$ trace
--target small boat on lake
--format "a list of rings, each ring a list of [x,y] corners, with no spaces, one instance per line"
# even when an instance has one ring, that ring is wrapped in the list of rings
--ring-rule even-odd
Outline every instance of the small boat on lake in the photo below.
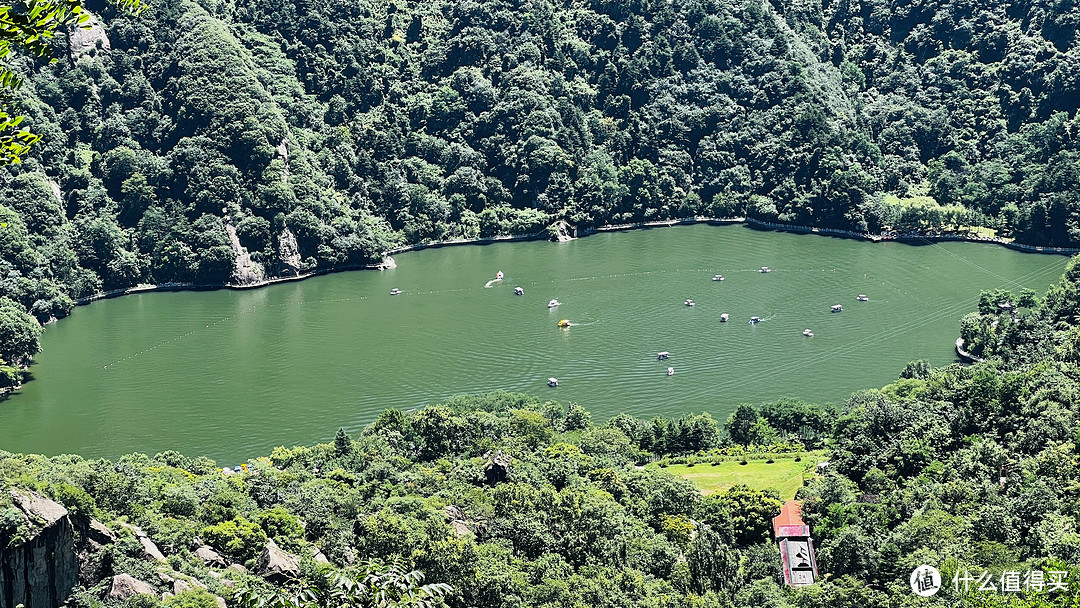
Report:
[[[673,367],[668,367],[667,370],[667,375],[669,376],[673,376],[675,372]]]
[[[558,321],[557,326],[562,328],[566,328],[571,326],[571,321],[567,319],[563,319]]]
[[[858,301],[868,301],[869,299],[867,295],[865,294],[860,294],[856,297]]]
[[[519,286],[514,288],[514,291],[515,295],[524,295],[524,291],[522,287]]]
[[[683,302],[686,306],[691,307],[695,306],[695,302],[691,299],[687,299]]]
[[[809,337],[813,337],[814,335],[810,328],[804,329],[802,333],[803,335]]]
[[[757,316],[752,316],[749,321],[750,324],[757,324],[761,322],[761,317]]]
[[[723,275],[719,274],[717,274],[713,276],[712,280],[715,281],[723,281],[724,279]]]
[[[761,266],[759,272],[763,273],[767,273],[771,272],[771,269],[767,266]]]
[[[502,280],[504,277],[504,275],[502,271],[501,270],[496,272],[496,279],[498,280]]]
[[[394,288],[390,291],[390,295],[398,295],[402,293],[402,290],[398,288]]]
[[[665,360],[669,358],[669,352],[667,351],[660,351],[662,352],[658,352],[658,357],[657,355],[658,360]]]
[[[728,313],[724,313],[720,315],[720,321],[723,322],[728,322],[729,318],[729,314]]]
[[[548,309],[557,307],[562,303],[557,300],[557,299],[553,299],[549,301],[548,305]]]
[[[549,377],[547,380],[547,383],[549,387],[557,387],[558,385],[558,379],[553,377]]]
[[[842,312],[842,305],[838,304],[836,304],[831,306],[831,312],[835,313],[840,312]]]

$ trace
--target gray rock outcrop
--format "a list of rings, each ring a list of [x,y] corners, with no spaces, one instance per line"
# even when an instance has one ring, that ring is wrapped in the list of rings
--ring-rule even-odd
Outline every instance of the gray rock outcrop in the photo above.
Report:
[[[299,251],[298,244],[294,233],[286,226],[278,236],[280,262],[284,266],[282,276],[298,276],[300,272],[302,261]]]
[[[454,505],[449,505],[444,508],[444,512],[447,522],[459,537],[473,534],[473,530],[467,524],[464,512],[458,507]]]
[[[273,539],[269,539],[257,564],[256,573],[273,582],[284,582],[299,576],[299,562],[297,558],[280,549],[276,544]]]
[[[76,555],[74,527],[68,512],[62,505],[33,492],[12,490],[10,494],[17,516],[23,520],[18,525],[24,539],[12,546],[12,539],[5,532],[0,534],[0,608],[13,608],[21,604],[28,608],[53,608],[63,604],[78,581],[79,565]]]
[[[235,228],[231,222],[226,218],[226,230],[235,258],[235,263],[232,281],[236,284],[244,286],[257,284],[265,280],[265,273],[263,267],[252,259],[250,254],[246,248],[242,246]]]
[[[121,523],[122,526],[132,531],[143,548],[144,558],[150,561],[167,561],[166,557],[159,549],[153,541],[139,526]]]
[[[70,58],[73,63],[78,63],[82,57],[91,53],[95,49],[105,52],[111,51],[111,45],[106,33],[96,16],[85,10],[90,19],[82,26],[74,26],[70,28],[68,33]]]
[[[116,535],[107,527],[95,519],[78,519],[73,522],[82,541],[76,545],[76,554],[79,565],[78,582],[82,585],[87,587],[92,586],[109,574],[106,570],[108,566],[105,562],[103,550],[105,546],[114,543],[117,539]]]
[[[157,596],[157,592],[154,587],[147,583],[125,573],[113,576],[112,585],[106,594],[106,598],[113,599],[124,600],[134,595],[141,594],[145,594]]]
[[[493,455],[490,451],[484,455],[490,460],[484,468],[484,474],[488,483],[492,485],[506,481],[509,471],[511,463],[511,458],[501,450],[497,450]]]
[[[221,555],[212,548],[206,545],[198,547],[195,551],[195,556],[208,566],[219,568],[223,568],[227,566],[227,563]]]

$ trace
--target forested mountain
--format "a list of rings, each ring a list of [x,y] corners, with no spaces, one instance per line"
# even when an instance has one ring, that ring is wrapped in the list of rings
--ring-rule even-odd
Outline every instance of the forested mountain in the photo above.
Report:
[[[65,314],[78,297],[146,282],[249,283],[268,277],[368,263],[394,245],[430,240],[539,232],[557,218],[582,226],[702,215],[736,216],[874,231],[886,226],[931,229],[945,225],[983,224],[1022,241],[1048,245],[1080,245],[1080,170],[1076,110],[1080,100],[1080,48],[1075,33],[1080,11],[1073,1],[962,2],[954,0],[797,2],[758,0],[631,0],[374,2],[245,0],[160,0],[138,16],[94,1],[101,25],[56,38],[56,63],[13,62],[29,78],[18,94],[29,126],[45,138],[22,164],[3,168],[0,194],[0,294],[42,321]]]

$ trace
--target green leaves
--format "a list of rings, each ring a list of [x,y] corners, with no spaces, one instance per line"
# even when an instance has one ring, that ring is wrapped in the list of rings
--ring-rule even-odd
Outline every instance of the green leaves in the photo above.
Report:
[[[443,605],[442,599],[454,589],[447,583],[423,584],[424,574],[415,570],[406,570],[403,561],[398,558],[386,563],[370,561],[359,572],[345,572],[326,569],[286,589],[265,591],[252,589],[238,593],[235,599],[240,608],[432,608]]]
[[[17,0],[8,5],[0,5],[0,61],[15,52],[21,51],[39,57],[51,54],[52,41],[57,30],[66,27],[86,27],[90,17],[84,10],[80,0]],[[22,158],[41,137],[24,128],[16,132],[10,132],[23,120],[22,116],[10,117],[13,112],[10,95],[3,93],[16,90],[21,87],[24,80],[7,67],[0,66],[0,166],[20,163]],[[122,10],[134,15],[141,13],[147,6],[140,0],[115,0]]]

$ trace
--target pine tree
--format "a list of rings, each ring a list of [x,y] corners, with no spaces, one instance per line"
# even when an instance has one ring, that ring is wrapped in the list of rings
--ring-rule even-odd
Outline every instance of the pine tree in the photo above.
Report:
[[[350,437],[343,428],[339,428],[334,442],[336,450],[339,455],[346,455],[352,452],[352,443]]]

